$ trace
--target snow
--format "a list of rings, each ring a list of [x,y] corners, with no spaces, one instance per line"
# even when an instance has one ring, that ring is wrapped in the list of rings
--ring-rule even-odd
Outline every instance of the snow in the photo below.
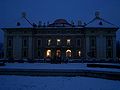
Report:
[[[75,63],[61,64],[57,64],[43,63],[7,63],[6,66],[0,66],[0,68],[4,68],[7,69],[5,68],[10,69],[39,69],[37,70],[42,69],[58,69],[73,70],[77,70],[75,69],[80,70],[90,70],[105,71],[120,72],[120,69],[108,68],[93,68],[87,67],[87,63]],[[115,64],[118,65],[120,64]]]
[[[1,66],[0,68],[10,68],[23,69],[78,69],[86,66],[86,64],[57,64],[43,63],[7,63],[6,66]]]
[[[106,22],[102,19],[96,19],[94,20],[85,27],[91,27],[104,28],[117,28],[117,26],[112,24],[113,23],[111,23],[107,21]],[[100,23],[101,23],[101,24],[100,25]]]
[[[80,77],[39,77],[23,76],[0,76],[0,90],[120,90],[120,81],[107,80],[103,79],[94,78]]]
[[[51,77],[40,77],[24,76],[4,75],[0,75],[0,90],[120,90],[120,81],[114,80],[109,80],[96,78],[84,77]],[[79,69],[90,70],[107,71],[120,72],[120,70],[118,69],[99,68],[90,68],[86,67],[86,63],[74,63],[62,64],[58,64],[40,63],[7,63],[6,66],[1,66],[0,69],[2,68],[19,69],[52,69],[65,69],[70,70]],[[118,63],[117,65],[119,65]]]

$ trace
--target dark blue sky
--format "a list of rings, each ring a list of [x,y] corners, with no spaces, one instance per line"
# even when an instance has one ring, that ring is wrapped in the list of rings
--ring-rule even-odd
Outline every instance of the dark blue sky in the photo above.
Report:
[[[77,22],[77,20],[81,20],[83,22],[88,22],[95,17],[94,16],[95,11],[100,11],[101,15],[101,17],[110,22],[117,25],[118,26],[120,26],[120,0],[0,0],[0,28],[7,27],[16,27],[16,22],[20,21],[23,26],[29,27],[29,24],[21,18],[21,12],[25,12],[27,13],[27,17],[32,21],[30,22],[34,22],[38,23],[38,21],[48,22],[46,21],[52,22],[56,19],[61,18],[67,19],[69,21],[73,20],[73,21]],[[1,31],[0,36],[0,42],[4,41],[3,40],[3,34]],[[120,37],[118,34],[120,34],[120,31],[118,31],[117,36],[117,40],[118,38],[120,41]]]

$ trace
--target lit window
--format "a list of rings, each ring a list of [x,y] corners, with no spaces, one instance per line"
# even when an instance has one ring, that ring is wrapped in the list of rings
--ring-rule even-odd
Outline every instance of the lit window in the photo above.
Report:
[[[56,56],[59,57],[61,56],[61,51],[59,50],[56,51]]]
[[[78,51],[78,55],[80,58],[81,54],[81,51]]]
[[[47,50],[46,55],[46,57],[51,57],[51,50]]]
[[[68,39],[67,40],[67,45],[70,45],[70,41],[72,40]]]
[[[62,40],[58,39],[57,40],[57,45],[60,45],[60,41]]]
[[[71,53],[72,55],[71,50],[67,49],[69,50],[66,50],[66,57],[71,57]]]
[[[48,46],[51,45],[51,39],[48,39]]]

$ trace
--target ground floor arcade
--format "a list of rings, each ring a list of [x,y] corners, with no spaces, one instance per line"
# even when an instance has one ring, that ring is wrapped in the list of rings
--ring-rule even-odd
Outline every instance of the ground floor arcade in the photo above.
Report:
[[[41,49],[42,52],[40,54],[39,48],[38,51],[35,51],[36,54],[35,54],[34,58],[45,58],[50,57],[48,58],[58,57],[67,58],[65,57],[72,58],[81,58],[85,57],[85,54],[82,49],[78,49],[68,48],[61,48],[63,49],[59,48],[44,48],[46,49]]]

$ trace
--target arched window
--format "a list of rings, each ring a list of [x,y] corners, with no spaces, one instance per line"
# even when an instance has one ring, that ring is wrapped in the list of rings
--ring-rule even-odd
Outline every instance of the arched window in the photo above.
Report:
[[[81,51],[78,51],[78,57],[81,57]]]
[[[56,56],[59,57],[61,56],[61,51],[59,50],[56,51]]]
[[[72,54],[71,50],[67,49],[69,50],[66,50],[66,57],[71,57],[72,55]]]
[[[46,57],[51,57],[51,50],[48,49],[46,52]]]

